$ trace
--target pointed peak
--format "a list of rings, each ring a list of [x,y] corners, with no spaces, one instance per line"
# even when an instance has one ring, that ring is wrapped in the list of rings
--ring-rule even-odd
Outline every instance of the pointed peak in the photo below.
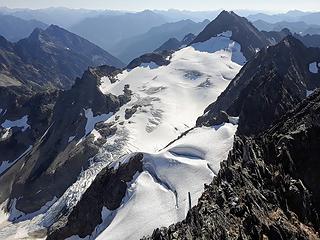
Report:
[[[60,26],[52,24],[53,25],[50,25],[47,29],[46,27],[45,32],[69,32],[63,28],[60,27]]]
[[[55,29],[63,29],[61,28],[57,25],[51,24],[46,30],[50,29],[54,30]]]
[[[39,28],[35,28],[32,32],[28,38],[31,39],[38,39],[41,34],[43,33],[43,29]]]
[[[234,17],[239,18],[241,17],[239,16],[235,13],[233,11],[229,11],[223,10],[217,17],[216,19],[220,19],[223,18],[221,19],[230,18],[236,18]]]

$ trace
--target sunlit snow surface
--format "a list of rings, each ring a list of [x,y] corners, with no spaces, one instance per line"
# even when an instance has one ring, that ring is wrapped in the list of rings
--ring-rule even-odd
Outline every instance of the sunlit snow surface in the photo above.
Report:
[[[160,66],[145,64],[129,71],[125,71],[117,76],[115,83],[111,84],[107,76],[102,79],[100,89],[103,93],[123,94],[124,85],[130,85],[129,89],[133,92],[132,100],[111,116],[107,115],[106,122],[114,122],[117,127],[117,133],[110,137],[94,158],[90,159],[91,167],[81,173],[77,182],[72,185],[45,213],[17,224],[6,224],[0,231],[0,237],[7,238],[19,229],[25,229],[24,233],[37,230],[50,225],[63,209],[74,206],[102,168],[116,161],[126,161],[133,152],[144,152],[144,172],[136,174],[134,180],[130,183],[125,197],[120,208],[112,212],[105,208],[102,213],[105,221],[87,239],[96,238],[99,233],[98,239],[137,239],[152,232],[154,228],[169,225],[185,218],[188,209],[187,194],[191,193],[192,205],[195,205],[203,190],[204,183],[211,183],[213,176],[219,171],[220,162],[227,158],[228,151],[232,148],[233,139],[237,126],[230,123],[210,128],[196,128],[183,137],[166,148],[164,147],[183,133],[194,126],[197,118],[202,115],[205,108],[217,98],[239,71],[242,66],[233,61],[243,60],[239,45],[224,35],[195,46],[186,47],[173,54],[169,66]],[[130,119],[125,119],[125,110],[137,105],[137,111]],[[102,137],[90,127],[95,138]],[[223,49],[215,48],[214,44],[218,44]],[[71,239],[79,239],[76,235]]]
[[[232,145],[233,139],[237,126],[230,124],[227,124],[213,128],[201,128],[195,129],[166,149],[155,154],[144,154],[144,171],[140,174],[136,174],[134,181],[130,184],[125,197],[119,209],[109,214],[108,221],[110,221],[110,214],[113,218],[110,224],[96,239],[139,239],[143,236],[151,233],[155,228],[163,226],[168,226],[173,223],[183,220],[186,216],[188,210],[188,192],[190,192],[192,197],[192,206],[196,205],[198,200],[202,193],[204,188],[204,183],[210,183],[214,175],[218,172],[220,162],[225,159]]]

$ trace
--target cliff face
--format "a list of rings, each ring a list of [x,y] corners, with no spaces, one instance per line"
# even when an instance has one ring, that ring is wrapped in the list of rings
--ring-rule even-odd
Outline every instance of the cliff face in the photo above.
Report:
[[[184,221],[163,229],[157,229],[149,239],[319,239],[319,234],[320,188],[318,184],[320,177],[319,173],[320,165],[319,161],[320,127],[320,91],[305,100],[294,109],[286,114],[268,130],[254,137],[236,136],[233,149],[229,154],[228,159],[222,163],[220,172],[210,185],[208,185],[197,206],[191,209]]]

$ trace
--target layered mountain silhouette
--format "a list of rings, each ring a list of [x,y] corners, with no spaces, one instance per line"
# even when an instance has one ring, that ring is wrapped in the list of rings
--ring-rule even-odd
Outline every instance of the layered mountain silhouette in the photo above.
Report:
[[[4,37],[8,40],[12,42],[15,42],[29,36],[35,28],[39,28],[44,29],[48,26],[46,24],[36,20],[26,20],[16,17],[9,15],[0,14],[0,23],[1,21],[0,30],[0,35]]]
[[[299,22],[291,22],[285,21],[274,23],[269,23],[262,20],[258,20],[253,22],[254,26],[258,28],[259,30],[264,31],[280,31],[285,28],[288,28],[291,32],[296,33],[301,35],[312,34],[320,34],[320,26],[318,25],[313,25],[305,24],[307,23],[301,21]]]
[[[120,59],[125,62],[129,62],[143,54],[152,52],[167,40],[170,38],[176,38],[182,41],[185,36],[190,33],[197,35],[204,29],[209,22],[209,20],[202,21],[197,23],[190,20],[182,20],[182,21],[171,23],[166,23],[160,26],[153,27],[149,31],[145,33],[131,38],[125,39],[117,43],[110,51],[116,56]]]
[[[158,48],[153,52],[171,51],[175,51],[184,46],[186,46],[190,44],[195,38],[197,36],[193,35],[195,34],[189,33],[180,41],[179,40],[175,38],[171,38],[164,43]]]
[[[135,13],[127,13],[116,15],[101,15],[85,19],[76,24],[69,28],[69,30],[85,38],[103,48],[109,51],[113,48],[115,44],[122,40],[136,36],[145,33],[153,27],[162,25],[166,22],[165,18],[149,10],[146,10],[141,12]],[[114,54],[116,52],[111,52]]]

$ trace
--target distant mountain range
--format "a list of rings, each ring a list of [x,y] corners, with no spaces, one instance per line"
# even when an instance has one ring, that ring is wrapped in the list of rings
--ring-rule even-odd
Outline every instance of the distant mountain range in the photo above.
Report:
[[[166,19],[160,15],[148,10],[136,13],[126,13],[122,15],[101,15],[85,19],[69,28],[69,30],[85,38],[103,48],[107,50],[111,50],[118,43],[123,40],[145,33],[153,27],[161,25],[166,23]]]
[[[275,23],[269,23],[262,20],[258,20],[253,22],[253,23],[259,30],[268,31],[280,31],[285,28],[289,29],[292,33],[296,33],[301,35],[312,34],[320,34],[320,25],[310,24],[306,24],[305,22],[301,21],[297,22],[293,22],[283,21]]]
[[[171,38],[164,43],[158,48],[153,52],[174,51],[175,51],[184,46],[186,46],[190,44],[196,37],[196,35],[190,33],[186,35],[182,40],[178,40],[177,38]]]
[[[147,32],[143,34],[130,38],[124,40],[117,43],[110,51],[114,55],[123,61],[127,63],[137,57],[145,53],[152,52],[167,40],[170,38],[176,38],[181,40],[189,33],[197,35],[203,30],[210,21],[206,20],[202,22],[197,23],[190,20],[182,20],[182,21],[171,23],[166,23],[160,26],[154,27]]]
[[[14,42],[15,42],[30,35],[32,31],[36,28],[38,28],[45,29],[48,25],[37,20],[24,20],[20,18],[9,15],[6,15],[0,14],[0,34],[8,40]]]
[[[56,8],[36,9],[20,9],[0,8],[0,13],[10,15],[26,20],[31,20],[35,19],[44,23],[48,25],[58,25],[62,27],[67,28],[85,19],[85,18],[97,16],[101,14],[116,14],[121,12],[113,11],[99,11],[95,10],[77,9],[71,9],[60,7]]]
[[[36,28],[29,37],[21,40],[16,43],[11,43],[1,36],[0,47],[1,51],[0,58],[1,65],[0,70],[1,76],[1,85],[9,86],[12,85],[20,86],[21,84],[34,85],[62,88],[69,88],[73,85],[75,78],[80,76],[89,66],[96,66],[106,64],[122,67],[123,63],[102,49],[86,40],[55,25],[52,25],[45,30]]]
[[[286,13],[276,14],[269,14],[261,13],[253,14],[246,17],[251,21],[263,20],[263,21],[271,23],[275,23],[284,21],[293,22],[297,22],[302,21],[306,23],[307,24],[314,24],[319,25],[320,19],[320,12],[306,12],[300,11],[294,10],[296,11],[290,11]]]

